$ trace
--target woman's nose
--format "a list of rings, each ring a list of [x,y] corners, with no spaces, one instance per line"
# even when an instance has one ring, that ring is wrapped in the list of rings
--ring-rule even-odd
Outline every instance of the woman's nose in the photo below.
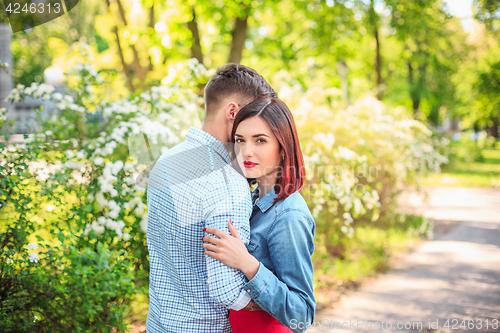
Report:
[[[242,150],[243,157],[247,158],[253,156],[253,149],[250,144],[246,144],[241,148]]]

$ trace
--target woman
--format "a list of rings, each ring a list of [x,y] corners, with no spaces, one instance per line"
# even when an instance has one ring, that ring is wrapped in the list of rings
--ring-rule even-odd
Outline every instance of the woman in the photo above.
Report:
[[[234,333],[256,332],[303,332],[313,321],[316,304],[313,292],[313,269],[311,257],[314,251],[314,243],[315,223],[305,201],[298,191],[302,188],[305,177],[304,163],[292,114],[285,104],[279,99],[266,99],[254,101],[242,108],[235,118],[231,139],[235,146],[238,166],[243,170],[251,185],[255,180],[258,184],[252,195],[253,211],[250,219],[251,235],[248,248],[244,244],[229,220],[230,235],[219,230],[207,227],[205,231],[216,236],[206,236],[202,238],[206,254],[233,268],[241,270],[249,281],[244,288],[253,300],[263,311],[231,310],[229,318]]]

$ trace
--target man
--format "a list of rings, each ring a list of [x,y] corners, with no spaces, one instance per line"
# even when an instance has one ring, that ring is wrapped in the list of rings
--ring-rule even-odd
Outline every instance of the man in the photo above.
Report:
[[[236,114],[245,105],[258,98],[278,96],[265,80],[254,70],[238,64],[228,64],[218,69],[205,88],[205,115],[201,130],[191,127],[187,133],[185,141],[169,150],[159,158],[150,174],[147,197],[148,205],[148,218],[147,239],[150,261],[150,283],[149,290],[150,304],[146,327],[148,333],[163,332],[215,333],[232,331],[228,319],[229,309],[239,310],[251,304],[248,292],[242,289],[247,282],[243,273],[227,266],[204,254],[201,237],[205,236],[204,227],[212,227],[229,233],[227,223],[231,219],[246,246],[250,237],[249,219],[252,211],[250,193],[246,179],[230,166],[231,159],[227,148]]]

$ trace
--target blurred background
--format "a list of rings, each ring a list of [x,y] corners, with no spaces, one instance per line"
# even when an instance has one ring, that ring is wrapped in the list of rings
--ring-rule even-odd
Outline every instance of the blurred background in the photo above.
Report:
[[[402,1],[361,0],[355,1],[214,1],[209,3],[190,1],[109,1],[87,0],[80,3],[65,15],[34,29],[13,34],[11,38],[12,76],[14,85],[45,81],[44,71],[51,66],[67,69],[60,59],[75,40],[87,43],[96,53],[93,63],[100,74],[114,77],[115,85],[109,99],[146,89],[157,84],[166,76],[169,64],[193,57],[208,68],[215,68],[227,62],[239,62],[257,69],[273,84],[278,74],[285,72],[288,80],[295,80],[305,88],[318,87],[341,87],[343,76],[348,83],[350,100],[355,100],[367,91],[374,91],[377,98],[391,105],[402,105],[413,112],[415,117],[447,131],[466,129],[484,130],[498,138],[498,53],[498,0]]]
[[[347,289],[358,287],[366,279],[390,268],[392,257],[414,247],[422,239],[431,240],[445,229],[435,216],[406,209],[425,187],[448,197],[454,188],[461,188],[466,199],[471,187],[497,195],[500,187],[500,1],[494,0],[349,0],[273,1],[83,0],[64,15],[39,26],[12,33],[5,8],[0,1],[0,240],[1,247],[0,324],[7,332],[32,331],[143,331],[147,313],[149,266],[146,241],[147,220],[146,187],[137,178],[163,152],[183,140],[189,126],[200,127],[203,114],[203,88],[216,68],[230,61],[252,67],[264,76],[293,111],[307,167],[307,181],[302,192],[317,223],[314,284],[319,309],[329,309]],[[452,209],[445,203],[441,218],[451,220]],[[439,192],[438,187],[451,188],[451,192]]]

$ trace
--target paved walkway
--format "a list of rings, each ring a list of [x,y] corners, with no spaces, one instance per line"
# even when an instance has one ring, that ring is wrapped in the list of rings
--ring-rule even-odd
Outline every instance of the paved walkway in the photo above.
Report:
[[[317,327],[306,332],[395,332],[500,332],[500,189],[428,188],[429,202],[424,202],[420,196],[411,195],[406,198],[409,203],[405,209],[423,213],[427,216],[439,221],[440,225],[454,226],[448,232],[432,241],[423,241],[409,253],[407,257],[389,272],[344,297],[333,309],[324,311],[316,316]],[[449,224],[449,220],[460,221],[455,224]]]

